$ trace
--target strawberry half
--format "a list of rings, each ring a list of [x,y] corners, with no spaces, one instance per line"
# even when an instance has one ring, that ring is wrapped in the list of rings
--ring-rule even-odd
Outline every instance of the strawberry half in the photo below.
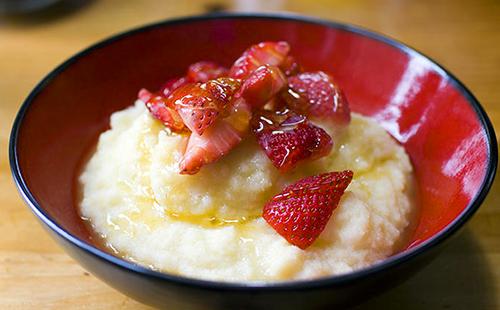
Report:
[[[337,207],[341,197],[353,178],[353,172],[349,170],[339,172],[331,172],[309,177],[302,179],[295,183],[286,187],[281,193],[275,196],[264,206],[263,213],[263,218],[282,236],[290,243],[302,249],[309,247],[318,237],[326,226],[333,212]]]
[[[210,80],[219,78],[228,74],[228,69],[217,64],[213,62],[207,61],[200,61],[189,66],[187,74],[188,79],[193,82],[206,82]]]
[[[166,98],[174,91],[180,87],[190,83],[189,79],[186,77],[182,77],[178,78],[173,78],[168,80],[164,83],[160,89],[159,93]]]
[[[241,89],[241,96],[245,99],[248,104],[254,108],[260,108],[264,105],[286,85],[286,78],[279,68],[275,66],[264,65],[256,69],[244,82]]]
[[[284,93],[285,100],[288,102],[288,106],[295,111],[309,115],[314,117],[331,119],[337,125],[344,126],[350,123],[350,110],[349,105],[343,93],[334,83],[331,76],[321,71],[309,72],[302,73],[288,78],[289,91]]]
[[[189,83],[175,90],[168,98],[169,102],[173,105],[185,124],[192,132],[196,132],[199,135],[203,135],[203,132],[215,122],[220,115],[224,115],[227,107],[232,100],[234,95],[241,85],[238,80],[227,78],[220,78],[215,80],[211,80],[205,83]]]
[[[299,162],[308,159],[315,159],[327,155],[331,150],[333,145],[333,141],[326,131],[321,128],[310,123],[304,116],[296,114],[292,112],[280,113],[262,111],[259,115],[255,116],[252,122],[252,126],[257,138],[259,144],[273,164],[277,168],[282,172],[288,171],[295,167]]]
[[[250,75],[254,70],[263,65],[279,66],[285,59],[290,49],[289,43],[282,41],[278,42],[262,42],[252,46],[246,50],[244,52],[240,58],[238,58],[230,69],[229,76],[233,78],[244,79]]]
[[[146,89],[142,89],[139,91],[138,98],[143,101],[153,117],[157,119],[174,132],[183,132],[187,130],[182,120],[176,111],[168,105],[168,102],[166,98],[160,95],[151,93]]]

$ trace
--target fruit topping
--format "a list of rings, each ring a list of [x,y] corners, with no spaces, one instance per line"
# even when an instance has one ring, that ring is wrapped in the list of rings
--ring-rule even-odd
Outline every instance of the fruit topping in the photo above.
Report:
[[[180,77],[182,78],[173,78],[164,83],[160,89],[159,94],[160,94],[166,98],[167,97],[174,91],[178,88],[187,84],[190,83],[189,79],[185,77]]]
[[[345,97],[329,75],[321,71],[313,72],[304,72],[294,57],[289,55],[290,47],[287,42],[260,42],[245,50],[229,70],[213,62],[201,61],[190,65],[185,76],[168,80],[156,94],[143,89],[137,97],[145,103],[152,116],[160,121],[173,132],[190,135],[187,147],[180,161],[181,174],[195,174],[202,166],[217,161],[239,143],[248,132],[252,119],[252,129],[261,147],[279,171],[286,172],[304,160],[313,160],[329,154],[333,144],[332,137],[313,121],[319,121],[324,126],[346,127],[350,120],[350,109]],[[338,134],[333,129],[333,135]]]
[[[264,206],[263,213],[263,218],[282,236],[290,243],[302,249],[309,247],[318,237],[324,229],[333,212],[337,207],[341,197],[354,176],[352,171],[347,170],[340,172],[332,172],[304,178],[293,184],[286,187],[282,192],[275,196]]]
[[[287,84],[286,78],[280,69],[275,66],[264,65],[256,69],[245,81],[242,86],[241,96],[254,108],[259,108],[264,105],[281,90]]]
[[[186,126],[192,131],[200,135],[218,119],[218,117],[224,114],[227,106],[230,104],[234,95],[240,86],[239,81],[229,78],[217,78],[219,79],[209,81],[205,83],[190,83],[182,86],[172,92],[168,98],[170,105],[174,106]]]
[[[295,111],[314,117],[332,120],[337,126],[346,126],[350,121],[350,111],[348,103],[343,93],[334,83],[331,76],[321,71],[315,72],[305,72],[288,78],[288,92],[284,93],[284,97],[287,102],[289,107]]]
[[[141,89],[139,92],[138,97],[141,101],[145,102],[145,105],[152,115],[152,116],[160,121],[168,128],[174,132],[180,133],[186,131],[187,129],[185,126],[183,121],[177,112],[172,107],[168,105],[168,102],[165,97],[157,94],[154,94],[145,89]]]
[[[228,69],[217,64],[213,62],[207,61],[200,61],[189,66],[187,74],[188,79],[193,82],[207,82],[207,81],[228,75]]]
[[[255,70],[262,65],[280,66],[288,54],[290,47],[287,42],[279,41],[281,42],[262,42],[252,46],[245,51],[240,58],[238,58],[230,69],[229,76],[234,78],[245,79]]]
[[[274,166],[282,172],[286,172],[293,168],[300,162],[307,159],[315,159],[326,155],[331,151],[333,144],[331,137],[321,128],[308,121],[305,116],[296,114],[294,112],[288,111],[278,113],[263,111],[259,114],[255,115],[252,121],[252,127],[256,135],[259,144],[272,162]]]
[[[223,120],[219,120],[214,126],[210,128],[202,135],[194,132],[190,135],[186,149],[186,150],[179,164],[180,172],[182,174],[194,174],[198,172],[203,165],[216,161],[227,153],[242,140],[241,134],[230,124]]]

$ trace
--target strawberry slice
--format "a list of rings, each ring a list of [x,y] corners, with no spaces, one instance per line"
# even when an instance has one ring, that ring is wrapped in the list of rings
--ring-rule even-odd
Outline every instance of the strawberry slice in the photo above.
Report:
[[[243,139],[236,129],[227,122],[222,120],[217,122],[211,127],[206,130],[205,134],[201,136],[194,132],[190,135],[186,149],[179,163],[180,174],[194,174],[198,172],[202,166],[213,162],[225,155]]]
[[[252,127],[257,138],[259,144],[273,164],[277,168],[282,172],[288,171],[295,167],[299,162],[308,159],[315,159],[326,155],[331,151],[333,144],[331,137],[323,129],[312,124],[303,116],[289,111],[284,113],[263,111],[256,115],[252,121]]]
[[[211,80],[205,83],[190,83],[180,87],[174,91],[168,98],[169,102],[173,105],[185,124],[192,132],[196,132],[199,135],[203,135],[203,132],[215,122],[219,116],[226,114],[226,108],[232,100],[234,95],[240,86],[239,81],[229,78],[220,78],[215,80]]]
[[[346,126],[350,121],[350,110],[349,105],[343,93],[334,83],[331,76],[321,71],[315,72],[306,72],[293,76],[288,79],[289,91],[284,93],[285,100],[287,101],[290,108],[299,113],[310,115],[314,117],[330,119],[337,125],[342,126]]]
[[[226,77],[222,77],[217,79],[211,80],[201,85],[201,87],[206,89],[207,92],[212,96],[214,100],[218,100],[222,107],[226,107],[233,99],[236,94],[241,88],[241,84],[240,80],[230,78]]]
[[[150,91],[144,88],[143,88],[139,90],[138,95],[138,99],[145,103],[147,103],[147,101],[154,96]]]
[[[279,66],[285,59],[290,49],[289,43],[282,41],[279,42],[262,42],[252,46],[245,51],[240,58],[238,58],[230,69],[229,76],[235,78],[243,79],[249,76],[254,70],[263,65]]]
[[[206,82],[210,80],[219,78],[228,74],[228,69],[217,64],[213,62],[207,61],[200,61],[189,66],[187,74],[187,78],[191,81],[196,82]]]
[[[175,90],[178,88],[187,84],[191,81],[186,77],[181,77],[179,78],[173,78],[168,80],[164,83],[160,89],[159,93],[163,95],[166,98]]]
[[[241,96],[245,99],[248,104],[254,108],[260,108],[264,105],[286,85],[286,78],[279,68],[275,66],[264,65],[256,69],[244,82],[241,89]]]
[[[168,102],[166,98],[160,95],[151,93],[146,89],[142,89],[139,91],[138,98],[143,101],[153,117],[161,121],[165,126],[169,128],[173,131],[178,133],[183,132],[187,130],[182,120],[176,111],[168,105]]]
[[[353,177],[353,172],[349,170],[339,172],[332,172],[304,178],[293,184],[288,186],[279,194],[275,196],[264,206],[263,213],[263,218],[282,236],[290,243],[302,249],[309,247],[318,237],[326,226],[333,212],[337,207],[341,197],[350,183]]]

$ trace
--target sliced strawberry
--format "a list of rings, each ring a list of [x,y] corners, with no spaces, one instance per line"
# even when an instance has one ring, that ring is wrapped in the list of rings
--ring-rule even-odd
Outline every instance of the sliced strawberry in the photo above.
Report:
[[[154,94],[145,89],[140,89],[138,96],[141,101],[143,101],[153,117],[161,121],[165,126],[169,128],[173,131],[178,133],[186,131],[187,129],[184,125],[183,121],[175,110],[168,106],[168,102],[166,98],[160,95]]]
[[[190,83],[180,87],[171,93],[168,99],[178,112],[184,123],[192,132],[196,132],[199,135],[203,135],[203,132],[215,122],[220,115],[224,115],[227,107],[231,101],[234,95],[240,86],[239,81],[228,78],[220,78],[215,80],[211,80],[206,83]]]
[[[173,78],[164,83],[160,89],[159,93],[163,95],[163,96],[167,98],[173,91],[180,87],[189,83],[190,82],[188,78],[186,77],[182,77],[178,78]]]
[[[302,249],[309,247],[318,237],[326,226],[333,212],[337,207],[341,197],[352,180],[353,172],[349,170],[339,172],[331,172],[305,178],[293,184],[288,186],[279,194],[275,196],[264,206],[263,213],[263,218],[282,236],[290,243]]]
[[[230,69],[229,76],[235,78],[243,79],[249,76],[254,70],[263,65],[279,66],[285,59],[290,49],[289,43],[281,41],[279,42],[262,42],[252,46],[245,51],[240,58],[238,58]]]
[[[154,96],[150,91],[144,88],[143,88],[139,90],[138,95],[138,99],[145,103],[151,98]]]
[[[347,125],[350,121],[350,110],[348,102],[342,92],[334,83],[331,77],[327,74],[321,71],[315,72],[306,72],[293,76],[288,79],[289,90],[283,94],[290,108],[299,113],[303,113],[315,117],[326,119],[331,119],[336,125],[343,126]]]
[[[213,62],[207,61],[200,61],[189,66],[187,74],[187,78],[194,82],[206,82],[209,80],[216,79],[220,77],[228,75],[228,69],[217,64]]]
[[[256,69],[244,82],[241,89],[241,96],[246,100],[248,104],[254,108],[260,108],[264,105],[286,85],[286,78],[279,68],[275,66],[264,65]]]
[[[208,128],[203,135],[198,135],[195,131],[190,135],[186,149],[179,163],[180,173],[183,174],[194,174],[198,172],[202,166],[216,161],[226,154],[242,140],[240,133],[230,124],[223,120],[219,120],[212,127]]]
[[[214,99],[219,101],[219,105],[223,108],[229,105],[233,98],[240,89],[241,85],[241,80],[224,77],[222,78],[218,78],[207,82],[202,84],[202,88],[206,89]]]
[[[282,172],[286,172],[293,168],[300,162],[307,159],[315,159],[326,155],[331,151],[333,144],[331,137],[323,129],[312,124],[303,115],[298,115],[292,112],[283,113],[267,112],[262,112],[256,115],[252,121],[252,127],[256,135],[259,144],[273,163],[273,165]]]

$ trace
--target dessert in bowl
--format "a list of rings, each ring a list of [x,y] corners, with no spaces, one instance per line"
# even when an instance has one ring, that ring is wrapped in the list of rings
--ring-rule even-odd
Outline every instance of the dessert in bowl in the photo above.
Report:
[[[290,45],[283,42],[260,42],[248,48],[229,70],[213,62],[201,61],[190,65],[185,76],[169,79],[157,93],[141,89],[135,106],[111,114],[111,128],[100,136],[96,151],[80,178],[82,190],[81,214],[102,238],[106,246],[120,256],[157,270],[205,279],[227,281],[266,281],[308,279],[349,272],[367,266],[388,257],[405,245],[416,214],[411,195],[413,191],[411,163],[403,148],[377,123],[356,113],[351,115],[348,102],[330,74],[320,71],[306,72],[294,58]]]
[[[316,306],[359,301],[359,296],[395,282],[415,269],[434,253],[433,249],[461,226],[479,206],[491,184],[496,165],[496,143],[488,119],[475,99],[458,81],[429,59],[398,43],[353,27],[299,18],[271,16],[238,16],[224,15],[174,21],[142,28],[103,42],[79,54],[54,71],[37,87],[21,110],[13,130],[11,153],[14,174],[23,195],[36,213],[74,257],[95,274],[132,297],[156,305],[188,304],[202,306],[239,305],[303,305]],[[143,102],[112,116],[111,129],[101,137],[98,148],[87,166],[85,156],[96,143],[97,137],[106,130],[110,115],[129,106],[140,88],[157,89],[165,79],[184,75],[187,67],[196,61],[207,59],[228,67],[249,46],[259,41],[288,41],[295,56],[306,72],[331,72],[353,111],[350,124],[339,134],[324,128],[334,142],[328,155],[298,164],[291,171],[281,174],[261,143],[245,139],[221,159],[200,167],[184,166],[191,175],[179,175],[181,152],[175,151],[174,135],[166,135],[162,122],[152,117]],[[246,222],[258,227],[259,234],[247,243],[236,228],[230,233],[226,222],[214,230],[229,241],[203,243],[228,252],[231,244],[236,253],[215,257],[217,261],[226,259],[222,273],[205,274],[206,266],[219,269],[203,246],[186,248],[182,245],[198,239],[196,228],[178,233],[159,260],[167,265],[157,264],[155,254],[133,250],[139,246],[150,247],[165,239],[163,234],[153,239],[141,239],[149,234],[135,233],[140,243],[131,246],[118,235],[107,234],[108,241],[125,254],[163,272],[148,269],[114,256],[90,233],[78,214],[78,178],[83,169],[83,192],[82,213],[95,222],[101,221],[98,211],[108,212],[113,200],[99,208],[85,207],[87,179],[107,181],[107,172],[138,183],[123,182],[120,189],[147,183],[134,175],[134,166],[127,163],[127,158],[140,156],[132,142],[120,138],[126,131],[130,137],[136,134],[131,140],[151,142],[151,162],[138,169],[158,173],[146,190],[154,193],[165,216],[205,218],[216,215],[214,222],[241,221],[241,213],[236,214],[217,200],[239,205],[249,219],[276,203],[276,195],[303,178],[333,171],[352,170],[354,176],[322,231],[310,245],[294,244],[270,220],[254,219]],[[386,212],[393,223],[377,227],[388,233],[393,225],[398,233],[381,251],[366,261],[346,252],[346,248],[321,252],[330,243],[363,249],[380,235],[363,227],[362,206],[369,210],[396,200],[398,208],[374,209],[378,214]],[[228,197],[217,197],[217,193],[181,193],[189,188],[215,189],[202,182],[211,174],[213,179],[219,174],[221,186],[234,189]],[[254,262],[250,252],[256,248],[268,251],[273,259],[261,266],[249,267]],[[165,192],[175,185],[180,201],[198,202],[191,205],[170,203]],[[362,177],[371,173],[383,182],[368,182],[369,189],[360,189]],[[110,219],[121,230],[133,214],[123,210],[126,217]],[[411,228],[412,210],[418,210],[414,228],[404,242],[404,230]],[[415,176],[416,201],[403,191],[411,188],[411,175]],[[192,260],[173,267],[169,263],[170,256]],[[376,156],[381,156],[384,169],[374,174]],[[378,190],[376,186],[402,193],[399,198]],[[329,264],[315,262],[305,253],[314,253]],[[249,186],[256,195],[242,194],[238,190]],[[101,165],[93,159],[102,155],[110,165]],[[353,228],[348,232],[335,230],[344,225]],[[99,195],[111,200],[114,193]],[[95,230],[108,226],[95,223]],[[148,227],[157,225],[148,219]],[[196,223],[197,227],[214,223]],[[262,175],[251,175],[258,169]],[[355,154],[360,161],[351,161]]]

